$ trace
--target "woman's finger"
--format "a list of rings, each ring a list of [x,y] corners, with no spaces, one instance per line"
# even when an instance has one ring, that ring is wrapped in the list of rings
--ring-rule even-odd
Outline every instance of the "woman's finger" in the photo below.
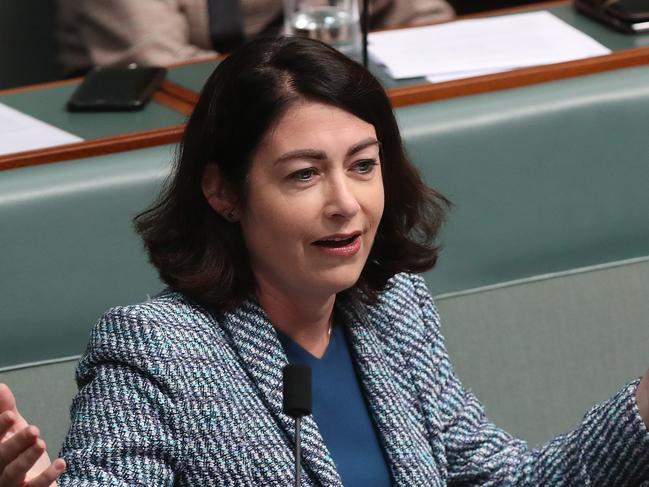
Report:
[[[0,383],[0,413],[9,410],[15,410],[16,406],[16,402],[14,397],[11,391],[7,385],[3,383]]]
[[[0,443],[0,473],[25,450],[32,446],[37,441],[39,434],[39,430],[34,426],[28,426],[12,436],[8,439]]]
[[[12,392],[6,384],[0,383],[0,415],[7,413],[10,413],[15,420],[14,424],[9,431],[11,433],[28,426],[28,424],[17,409],[15,398]]]
[[[15,486],[20,486],[27,473],[45,451],[45,443],[39,439],[30,447],[22,452],[10,463],[5,467],[0,475],[0,485]]]
[[[0,442],[16,423],[16,417],[14,413],[10,411],[4,411],[0,416]]]
[[[50,487],[65,470],[66,466],[64,459],[57,458],[44,472],[27,482],[23,487]]]

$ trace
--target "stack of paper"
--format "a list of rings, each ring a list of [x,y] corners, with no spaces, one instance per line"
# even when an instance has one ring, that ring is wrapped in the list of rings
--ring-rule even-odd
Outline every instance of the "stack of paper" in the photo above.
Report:
[[[546,11],[520,14],[458,21],[437,25],[372,33],[369,36],[369,51],[374,60],[383,65],[394,79],[399,79],[425,76],[431,83],[543,64],[555,63],[608,54],[610,50],[593,39]]]
[[[64,131],[5,105],[0,103],[0,155],[78,142],[84,140],[79,137]]]

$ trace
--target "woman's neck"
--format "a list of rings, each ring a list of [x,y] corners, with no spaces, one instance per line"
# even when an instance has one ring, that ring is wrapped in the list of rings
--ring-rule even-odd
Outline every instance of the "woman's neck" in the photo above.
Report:
[[[323,356],[329,343],[333,316],[333,309],[336,296],[332,295],[324,298],[289,297],[284,294],[267,290],[260,290],[258,297],[259,302],[275,328],[281,331],[310,353],[319,358]]]

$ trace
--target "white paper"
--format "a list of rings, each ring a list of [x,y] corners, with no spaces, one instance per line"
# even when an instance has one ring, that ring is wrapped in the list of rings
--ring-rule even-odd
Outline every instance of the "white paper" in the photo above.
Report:
[[[502,72],[516,69],[516,66],[503,66],[501,67],[497,67],[486,69],[471,70],[427,75],[426,78],[429,82],[434,83],[466,78],[490,74]]]
[[[84,140],[76,135],[71,134],[10,107],[0,103],[0,155],[78,142]]]
[[[374,60],[384,65],[392,77],[397,79],[426,76],[433,79],[448,80],[454,76],[465,77],[475,73],[483,74],[516,68],[567,61],[608,54],[610,50],[585,34],[546,11],[486,18],[462,20],[438,25],[371,33],[369,37],[369,51]]]

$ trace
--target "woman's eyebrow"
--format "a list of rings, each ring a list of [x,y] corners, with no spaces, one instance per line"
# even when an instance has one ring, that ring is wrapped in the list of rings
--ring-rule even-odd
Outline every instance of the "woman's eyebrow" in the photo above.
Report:
[[[370,137],[351,146],[348,150],[346,156],[348,157],[353,155],[361,151],[370,146],[376,145],[380,147],[380,143],[374,137]]]
[[[297,149],[299,150],[290,151],[282,155],[273,162],[273,166],[293,159],[309,159],[322,161],[327,159],[327,155],[324,151],[313,149]],[[370,137],[359,142],[351,146],[346,153],[346,157],[349,157],[373,145],[380,145],[376,138]]]
[[[327,159],[326,152],[313,149],[297,149],[299,150],[290,151],[282,155],[274,161],[273,165],[276,165],[292,159],[304,159],[325,160]]]

